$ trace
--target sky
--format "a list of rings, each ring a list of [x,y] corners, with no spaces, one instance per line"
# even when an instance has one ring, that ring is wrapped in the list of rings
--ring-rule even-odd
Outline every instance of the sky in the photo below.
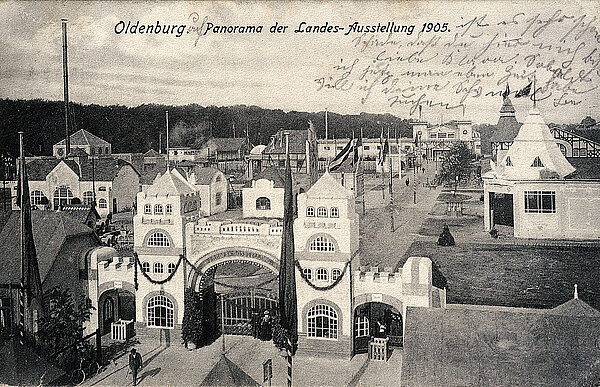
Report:
[[[578,122],[588,114],[599,119],[600,37],[597,29],[598,3],[577,1],[565,2],[473,1],[329,2],[18,2],[0,2],[0,25],[4,26],[0,40],[0,98],[42,99],[59,100],[63,99],[61,18],[68,19],[69,92],[71,101],[89,104],[134,106],[151,103],[173,105],[191,104],[224,106],[241,104],[286,110],[321,111],[325,109],[343,114],[390,113],[405,118],[417,118],[420,104],[423,119],[433,122],[464,118],[479,123],[496,123],[502,101],[500,93],[509,85],[518,120],[523,120],[533,103],[531,98],[514,98],[514,93],[536,79],[537,106],[547,122]],[[139,21],[139,25],[185,26],[180,37],[175,26],[169,34],[125,33],[122,27]],[[220,26],[263,26],[262,33],[216,33],[205,30],[209,24]],[[347,31],[354,22],[358,26],[386,25],[389,21],[406,28],[403,32]],[[269,33],[275,23],[288,26],[284,33]],[[322,27],[322,32],[305,32],[308,26]],[[336,33],[326,27],[337,25],[344,28]]]

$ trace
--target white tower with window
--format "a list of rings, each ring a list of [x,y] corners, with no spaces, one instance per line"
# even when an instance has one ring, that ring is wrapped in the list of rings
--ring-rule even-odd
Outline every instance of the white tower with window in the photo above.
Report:
[[[179,258],[185,254],[185,223],[197,220],[199,215],[199,196],[197,190],[175,169],[157,177],[151,186],[137,195],[137,213],[134,217],[134,250],[138,257],[138,288],[136,294],[136,334],[144,336],[148,335],[158,337],[161,329],[175,329],[178,337],[183,319],[184,287],[187,268],[185,262]]]
[[[358,262],[357,254],[359,246],[359,218],[356,212],[353,194],[339,183],[336,179],[326,172],[307,192],[298,195],[298,216],[294,224],[295,246],[295,257],[300,265],[297,273],[299,351],[327,353],[350,356],[352,347],[351,284],[352,267]]]

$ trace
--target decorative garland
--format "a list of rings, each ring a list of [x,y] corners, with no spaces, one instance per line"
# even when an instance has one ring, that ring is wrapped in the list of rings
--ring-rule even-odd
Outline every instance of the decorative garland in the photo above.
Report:
[[[136,254],[135,256],[136,264],[140,266],[140,270],[145,278],[151,283],[160,285],[170,281],[173,278],[177,271],[180,265],[184,258],[181,254],[180,257],[173,272],[170,273],[168,277],[162,280],[155,280],[150,277],[143,269],[141,266],[141,263],[138,258]],[[135,280],[137,284],[137,275],[136,276]],[[137,271],[136,269],[136,275]]]
[[[302,267],[296,259],[295,264],[298,269],[303,280],[310,286],[314,289],[321,291],[325,291],[329,290],[333,288],[341,281],[345,274],[350,263],[350,261],[346,262],[341,274],[334,282],[326,286],[318,286],[313,284],[311,280],[307,278]]]
[[[273,278],[267,280],[260,283],[256,285],[250,286],[239,286],[222,283],[213,279],[213,282],[216,284],[227,288],[238,289],[258,288],[262,286],[272,282],[277,279],[278,279],[278,276],[274,276]]]

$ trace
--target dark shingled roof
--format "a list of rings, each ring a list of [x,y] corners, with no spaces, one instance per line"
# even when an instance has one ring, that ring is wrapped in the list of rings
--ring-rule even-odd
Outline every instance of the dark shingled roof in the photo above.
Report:
[[[578,317],[593,317],[600,318],[600,312],[578,298],[574,298],[548,311],[549,314],[564,315]]]
[[[192,170],[196,177],[196,185],[209,185],[212,181],[215,176],[221,172],[217,169],[212,167],[203,167],[197,166]]]
[[[43,158],[38,158],[32,159],[27,161],[27,175],[29,181],[44,181],[49,173],[60,163],[63,162],[74,172],[79,176],[79,168],[76,162],[72,160],[65,160],[52,157],[45,157]]]
[[[131,164],[124,160],[108,156],[106,157],[100,157],[93,160],[89,158],[82,160],[81,167],[75,160],[64,160],[51,157],[45,158],[39,158],[33,159],[27,162],[28,181],[44,181],[49,173],[62,161],[68,166],[79,176],[81,181],[91,181],[95,178],[96,181],[112,181],[123,166],[130,166],[139,174]]]
[[[221,386],[225,387],[244,386],[260,386],[260,384],[258,383],[238,366],[230,360],[223,354],[222,354],[219,360],[206,376],[200,386]]]
[[[87,234],[94,234],[93,230],[63,212],[35,210],[32,213],[32,227],[41,280],[44,281],[52,266],[65,240],[70,237]],[[20,283],[21,260],[20,211],[13,211],[10,217],[0,232],[0,264],[2,268],[0,272],[0,284],[16,284]]]
[[[600,351],[596,344],[600,317],[590,317],[577,314],[558,314],[553,310],[530,310],[519,308],[472,307],[465,305],[449,305],[448,309],[413,307],[408,307],[406,314],[405,336],[401,377],[403,386],[457,386],[478,385],[501,386],[566,386],[579,384],[596,364]]]
[[[264,169],[255,176],[252,180],[257,181],[255,180],[264,179],[269,180],[274,182],[274,188],[284,188],[283,172],[274,167],[269,167]],[[245,185],[245,187],[252,187],[252,181],[248,181]]]
[[[110,143],[91,133],[83,129],[81,129],[74,133],[69,136],[70,140],[70,146],[82,146],[86,145],[95,146],[105,146],[110,145]],[[55,145],[65,145],[65,138],[59,142]]]
[[[567,159],[572,166],[577,170],[564,178],[568,179],[600,179],[600,158],[590,158],[572,157]]]
[[[95,219],[101,219],[95,207],[90,206],[82,204],[70,204],[61,206],[61,212],[65,213],[75,219],[81,223],[85,224],[91,212]]]
[[[306,150],[306,142],[308,139],[308,130],[279,130],[273,137],[270,143],[263,152],[263,154],[286,154],[286,141],[284,133],[289,132],[289,149],[290,153],[299,154],[305,154]]]
[[[511,102],[509,97],[505,97],[500,112],[500,117],[496,126],[496,129],[492,132],[489,142],[512,142],[518,133],[521,125],[516,119],[515,113],[515,109]]]
[[[216,147],[218,152],[235,152],[239,150],[245,142],[247,138],[244,137],[240,138],[212,138],[208,140],[206,146],[210,142],[214,143]]]

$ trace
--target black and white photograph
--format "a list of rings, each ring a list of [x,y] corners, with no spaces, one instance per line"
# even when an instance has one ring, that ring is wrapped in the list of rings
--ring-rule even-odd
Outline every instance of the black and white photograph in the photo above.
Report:
[[[600,386],[600,120],[600,5],[597,0],[553,1],[513,0],[297,1],[0,1],[0,386],[330,386],[334,387],[403,386]]]

